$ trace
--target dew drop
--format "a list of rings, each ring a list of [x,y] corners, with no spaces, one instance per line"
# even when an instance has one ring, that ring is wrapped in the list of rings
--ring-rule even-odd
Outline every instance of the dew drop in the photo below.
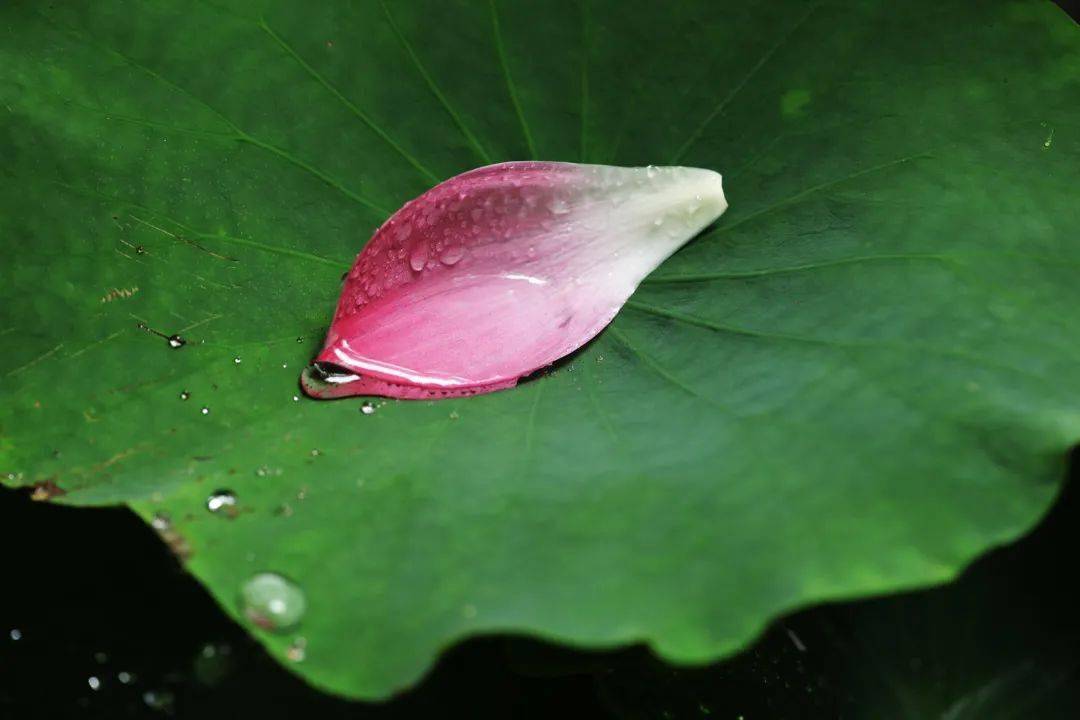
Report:
[[[141,255],[147,254],[144,246],[142,245],[137,245],[135,249],[136,254]]]
[[[452,266],[458,262],[464,257],[465,251],[464,246],[452,246],[445,249],[441,254],[439,258],[442,263]]]
[[[205,406],[203,406],[200,411],[202,415],[207,415],[211,412],[210,411],[209,407]]]
[[[253,623],[259,627],[270,631],[283,632],[295,627],[300,621],[306,609],[306,601],[303,591],[294,583],[276,573],[266,572],[254,575],[243,584],[240,591],[240,598],[243,614]]]
[[[296,338],[296,342],[299,344],[303,343],[304,342],[304,338],[301,336]]]
[[[414,271],[419,272],[424,268],[428,260],[429,254],[427,243],[421,243],[412,249],[409,259],[410,266]]]
[[[240,364],[242,361],[242,359],[238,356],[236,357],[234,357],[234,364]]]
[[[288,367],[288,366],[287,362],[283,362],[285,363],[282,363],[282,368],[284,369]]]
[[[298,395],[294,395],[293,394],[292,399],[294,402],[298,402],[300,401],[300,397]]]
[[[9,633],[9,636],[12,641],[17,641],[21,640],[23,636],[21,630],[17,628],[12,628]]]
[[[369,401],[366,401],[361,404],[360,408],[360,412],[365,415],[371,415],[375,413],[376,409],[374,405]]]
[[[101,682],[99,678],[95,676],[90,676],[87,680],[87,684],[91,690],[95,691],[99,690],[101,686]]]
[[[132,673],[125,671],[121,671],[117,673],[117,678],[120,683],[126,685],[131,683],[135,679]]]
[[[565,214],[570,212],[570,207],[567,201],[560,198],[556,198],[548,203],[547,207],[552,213],[558,215]]]
[[[190,397],[190,392],[186,390],[184,390],[179,394],[179,398],[182,400],[188,400]]]
[[[234,492],[222,489],[214,492],[207,498],[206,505],[207,509],[211,512],[216,513],[236,507],[237,502],[237,498]]]
[[[306,656],[306,648],[307,642],[305,638],[301,637],[296,637],[290,644],[286,652],[286,657],[291,661],[296,662],[300,662],[304,660]]]
[[[159,512],[152,517],[151,524],[154,529],[160,532],[164,532],[171,529],[171,520],[167,513]]]
[[[309,454],[313,457],[317,457],[321,456],[322,452],[318,449],[312,449]]]
[[[165,690],[148,690],[143,693],[142,698],[145,705],[151,709],[160,711],[166,714],[172,714],[175,697],[172,692]]]
[[[174,349],[177,349],[184,346],[187,341],[178,334],[175,334],[168,337],[167,340],[169,346]]]

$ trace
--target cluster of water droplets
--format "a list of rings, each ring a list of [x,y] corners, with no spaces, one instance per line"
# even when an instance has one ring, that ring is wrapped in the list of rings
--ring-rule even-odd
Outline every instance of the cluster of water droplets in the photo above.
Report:
[[[517,233],[537,232],[549,228],[573,208],[570,193],[552,186],[548,170],[520,167],[513,169],[484,169],[475,172],[499,172],[505,175],[499,183],[481,182],[470,173],[446,182],[407,204],[378,229],[347,275],[338,311],[340,316],[348,316],[397,287],[411,282],[426,273],[442,271],[468,261],[471,256],[486,257],[486,247],[506,242]]]

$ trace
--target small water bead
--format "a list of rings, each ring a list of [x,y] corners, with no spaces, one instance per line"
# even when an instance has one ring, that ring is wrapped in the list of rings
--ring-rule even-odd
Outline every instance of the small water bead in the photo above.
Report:
[[[120,683],[125,685],[129,684],[134,681],[134,676],[132,673],[125,671],[121,671],[117,673],[117,678]]]
[[[175,334],[168,337],[167,340],[169,346],[174,349],[177,349],[185,345],[187,341],[184,338],[177,334]]]
[[[18,641],[22,639],[23,635],[20,629],[16,628],[12,628],[9,633],[9,636],[12,641]]]
[[[288,367],[288,366],[287,362],[283,362],[285,363],[282,363],[282,368],[284,369]]]
[[[312,449],[309,454],[313,457],[318,457],[322,454],[320,450],[318,449]]]
[[[87,680],[87,684],[91,690],[95,691],[99,690],[101,686],[101,682],[99,678],[95,676],[90,676]]]
[[[210,495],[206,502],[206,506],[209,511],[215,513],[235,507],[238,501],[235,493],[229,490],[217,490]]]
[[[233,358],[235,359],[233,360],[234,364],[240,364],[242,361],[242,359],[238,356]]]
[[[454,265],[464,257],[465,253],[465,247],[458,245],[446,248],[441,254],[439,258],[442,263],[450,266]]]
[[[305,638],[301,637],[297,637],[291,642],[289,647],[286,652],[286,657],[291,661],[296,662],[300,662],[304,660],[306,656],[306,648],[307,642]]]
[[[361,404],[360,409],[361,413],[365,415],[371,415],[375,413],[376,409],[374,405],[369,401],[366,401]]]
[[[171,520],[168,514],[162,512],[158,512],[152,517],[151,526],[156,530],[160,532],[164,532],[171,529]]]
[[[165,714],[172,714],[175,698],[172,692],[165,690],[149,690],[143,693],[142,698],[145,705],[151,709],[160,711]]]
[[[209,407],[205,406],[203,406],[200,411],[202,415],[207,415],[211,412],[210,411]]]
[[[186,401],[190,398],[190,392],[186,390],[185,390],[180,393],[179,398]]]
[[[552,213],[558,215],[570,213],[570,206],[566,200],[560,198],[556,198],[549,202],[547,207]]]
[[[300,401],[300,397],[298,395],[294,395],[293,394],[292,399],[294,402],[298,402]]]
[[[420,272],[424,268],[428,261],[429,257],[429,253],[427,243],[419,243],[412,251],[409,258],[409,264],[413,271]]]
[[[306,599],[302,590],[296,584],[276,573],[265,572],[254,575],[241,586],[240,597],[242,612],[251,622],[264,629],[277,632],[284,632],[298,625],[306,610]]]
[[[299,344],[301,344],[304,342],[304,338],[301,336],[296,338],[296,342]]]

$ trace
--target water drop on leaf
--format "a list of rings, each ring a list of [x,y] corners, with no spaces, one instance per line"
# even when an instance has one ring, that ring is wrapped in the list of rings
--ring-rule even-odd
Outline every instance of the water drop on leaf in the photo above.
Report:
[[[231,490],[217,490],[210,495],[206,502],[206,506],[209,511],[215,513],[234,508],[237,503],[237,497]]]
[[[243,584],[240,591],[241,609],[246,618],[259,627],[270,631],[283,632],[291,629],[299,624],[306,610],[306,599],[302,590],[296,584],[276,573],[265,572],[254,575]]]

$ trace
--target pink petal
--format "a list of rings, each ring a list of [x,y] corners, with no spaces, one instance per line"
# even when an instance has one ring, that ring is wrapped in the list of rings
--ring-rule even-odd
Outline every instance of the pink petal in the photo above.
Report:
[[[511,162],[479,168],[448,180],[406,204],[374,234],[349,273],[323,348],[301,379],[306,394],[319,398],[370,394],[412,399],[478,394],[514,386],[519,379],[579,348],[606,326],[648,273],[726,210],[727,205],[718,173],[694,168],[625,168],[545,162]]]

